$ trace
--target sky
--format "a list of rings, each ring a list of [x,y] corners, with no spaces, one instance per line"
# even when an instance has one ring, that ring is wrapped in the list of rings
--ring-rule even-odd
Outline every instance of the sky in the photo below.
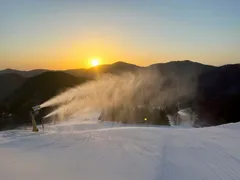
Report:
[[[240,0],[86,0],[0,0],[0,69],[11,68],[26,70],[39,68],[52,69],[61,69],[84,68],[89,67],[89,61],[94,58],[100,59],[102,63],[107,64],[119,61],[123,61],[144,66],[155,63],[176,60],[192,60],[206,64],[219,65],[234,63],[240,63],[240,55],[239,51],[240,43]]]

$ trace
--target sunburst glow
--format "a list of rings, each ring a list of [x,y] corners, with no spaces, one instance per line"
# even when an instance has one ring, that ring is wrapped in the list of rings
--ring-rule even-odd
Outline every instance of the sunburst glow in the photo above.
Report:
[[[95,67],[96,66],[100,65],[100,60],[97,58],[95,58],[91,60],[91,66]]]

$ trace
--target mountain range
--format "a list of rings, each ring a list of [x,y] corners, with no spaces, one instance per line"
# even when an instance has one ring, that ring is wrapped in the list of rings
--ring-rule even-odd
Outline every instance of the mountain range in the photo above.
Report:
[[[196,96],[192,101],[192,105],[200,114],[202,119],[208,119],[206,124],[213,125],[228,122],[234,122],[238,121],[238,114],[236,109],[240,95],[240,83],[238,79],[240,79],[240,64],[227,65],[218,67],[203,64],[186,60],[184,61],[174,61],[166,63],[161,63],[155,64],[145,67],[141,67],[136,65],[123,62],[117,62],[113,64],[106,65],[102,65],[88,69],[74,69],[62,71],[41,70],[21,71],[10,69],[0,71],[0,82],[1,86],[0,91],[0,114],[3,112],[8,112],[14,114],[15,123],[22,123],[28,121],[28,112],[31,107],[35,105],[43,102],[66,89],[93,79],[99,74],[108,73],[118,74],[125,72],[133,72],[148,69],[157,71],[166,76],[173,76],[182,81],[189,79],[197,84],[197,89]],[[233,105],[236,105],[235,107],[231,108]]]
[[[16,74],[21,76],[24,77],[28,78],[31,77],[38,75],[45,72],[49,71],[50,70],[38,69],[28,71],[24,71],[12,69],[5,69],[0,71],[0,75],[5,74]]]
[[[0,83],[2,87],[0,90],[0,101],[5,98],[17,89],[26,81],[31,79],[32,77],[40,75],[47,72],[60,72],[72,75],[72,76],[85,78],[89,79],[93,78],[98,74],[109,73],[118,74],[124,72],[133,72],[142,69],[149,69],[156,70],[160,72],[164,75],[168,75],[173,74],[177,76],[182,75],[180,76],[186,75],[184,76],[190,75],[192,77],[207,71],[214,67],[213,66],[205,65],[199,63],[186,60],[187,61],[175,61],[167,63],[162,63],[154,64],[150,66],[146,67],[141,67],[136,65],[123,62],[117,62],[113,64],[104,65],[100,65],[100,66],[87,69],[82,68],[80,69],[73,69],[61,71],[56,71],[43,69],[39,69],[28,71],[23,71],[12,69],[7,69],[0,71]]]

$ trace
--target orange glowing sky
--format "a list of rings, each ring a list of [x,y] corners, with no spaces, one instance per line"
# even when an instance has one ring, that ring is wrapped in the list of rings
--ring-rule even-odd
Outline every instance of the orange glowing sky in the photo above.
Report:
[[[240,16],[238,8],[240,4],[238,0],[231,0],[229,1],[219,0],[217,6],[215,0],[190,1],[188,0],[174,0],[170,1],[156,0],[143,1],[137,0],[101,0],[93,0],[83,1],[79,0],[57,1],[47,0],[36,1],[28,0],[21,2],[17,0],[13,1],[0,1],[0,69],[11,68],[26,70],[39,68],[48,69],[65,69],[86,68],[90,67],[89,60],[96,57],[100,59],[102,64],[109,64],[118,61],[123,61],[143,66],[159,62],[165,62],[175,60],[192,60],[207,64],[220,65],[228,63],[240,63],[240,57],[239,50],[240,44]]]

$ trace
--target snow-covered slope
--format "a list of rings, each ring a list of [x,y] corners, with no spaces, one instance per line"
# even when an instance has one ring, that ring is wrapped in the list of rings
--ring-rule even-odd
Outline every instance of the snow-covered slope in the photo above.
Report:
[[[165,128],[167,127],[127,127],[119,124],[101,123],[88,121],[80,123],[71,123],[45,127],[45,132],[33,133],[28,130],[19,130],[0,132],[0,180],[80,180],[175,180],[240,180],[240,124],[233,124],[211,128],[195,129]]]

